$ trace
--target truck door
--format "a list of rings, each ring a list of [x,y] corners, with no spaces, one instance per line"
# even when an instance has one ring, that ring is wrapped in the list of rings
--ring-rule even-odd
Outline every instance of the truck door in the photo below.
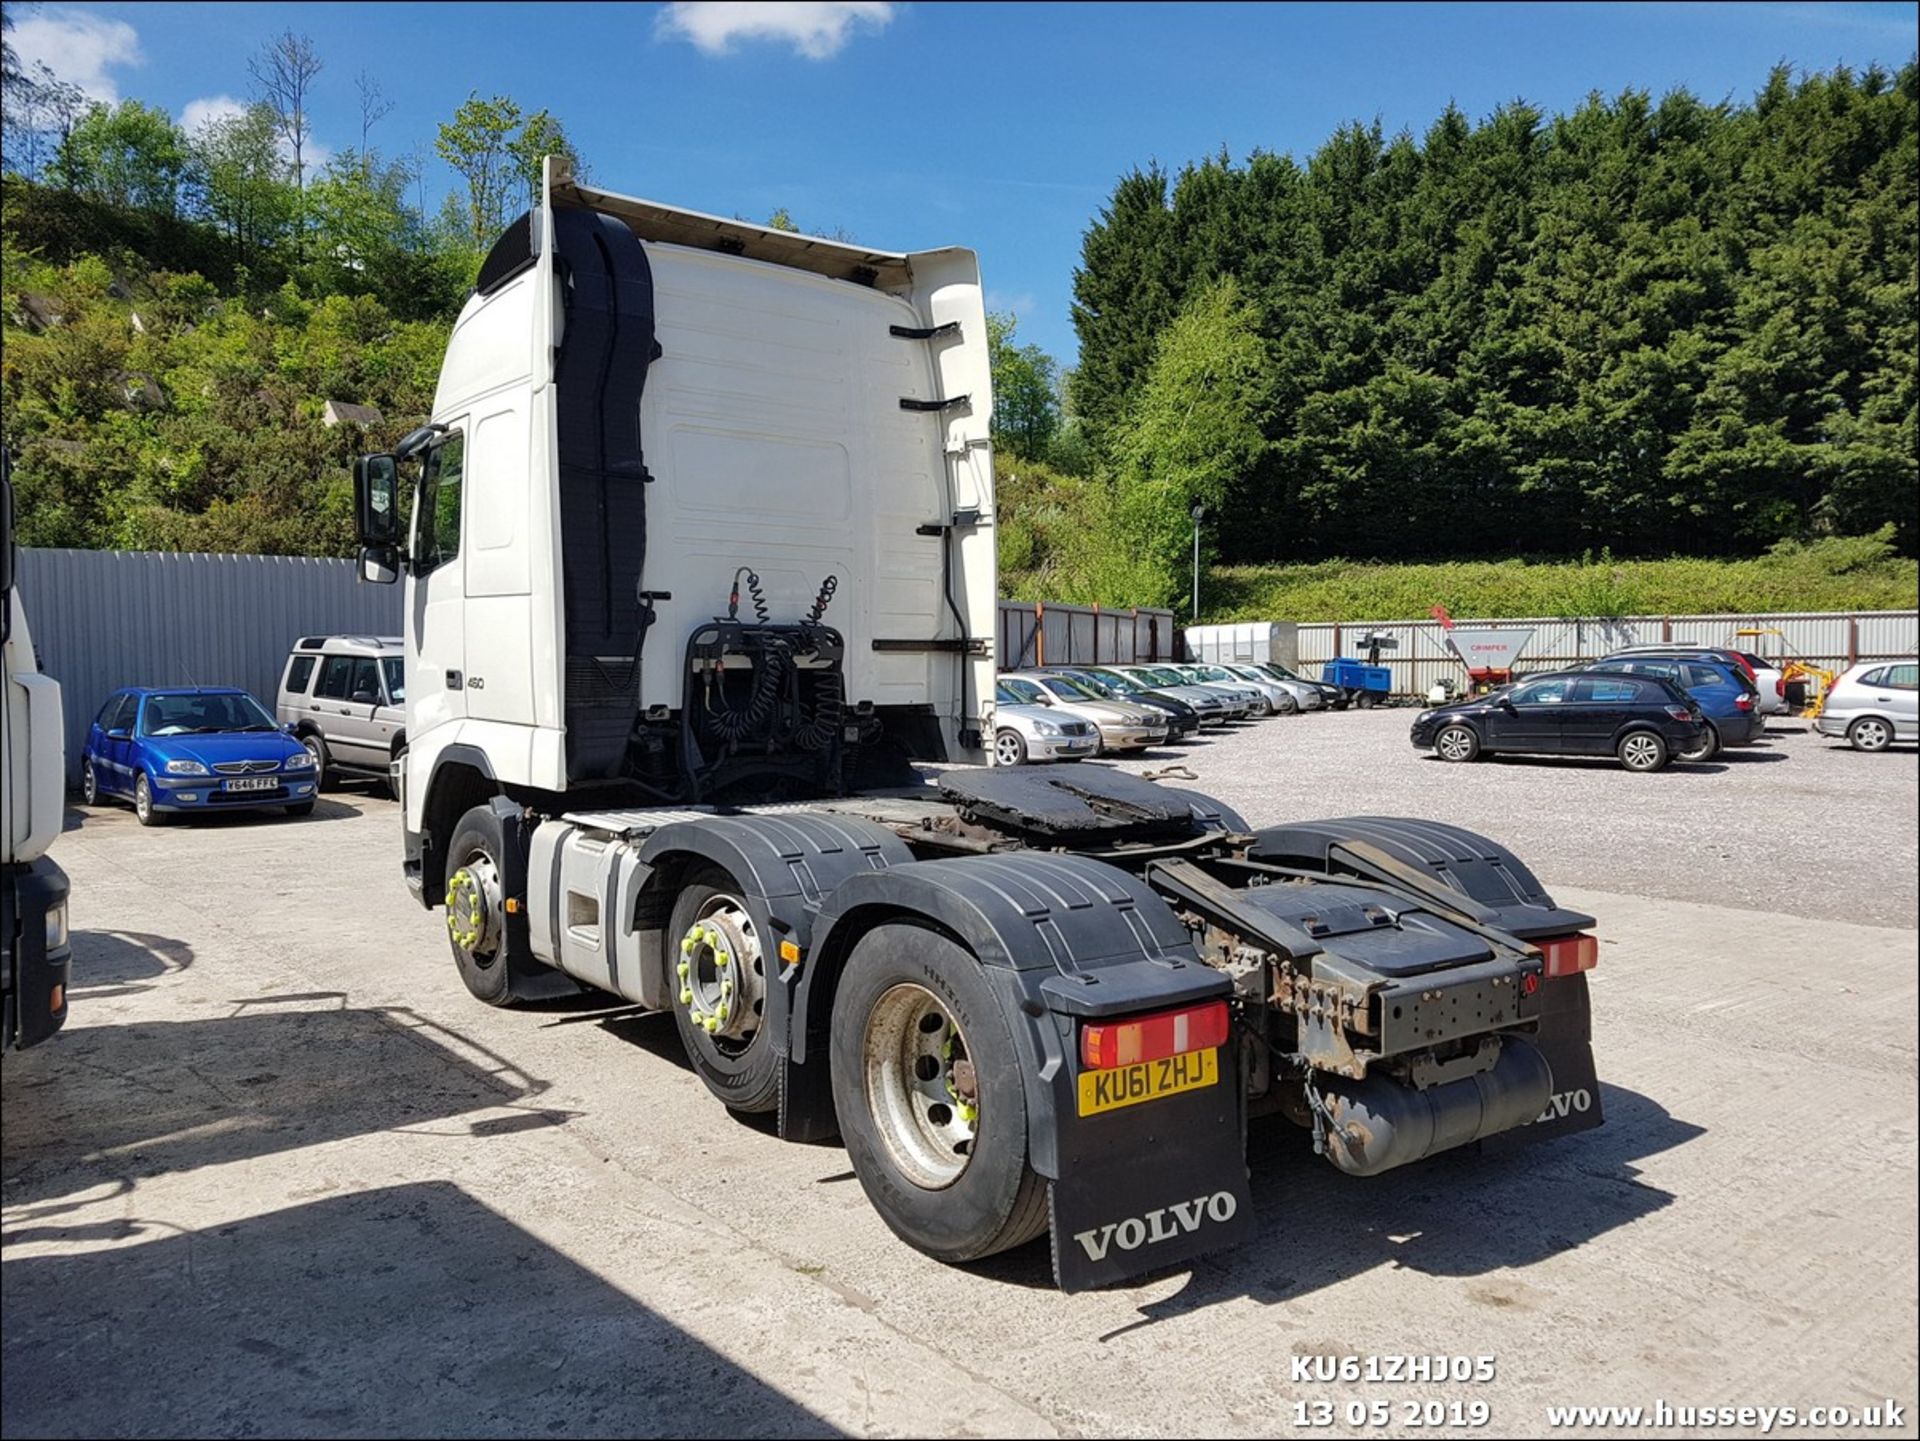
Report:
[[[419,733],[409,737],[414,740],[440,724],[466,716],[464,559],[462,553],[465,452],[464,417],[425,454],[415,507],[412,581],[407,621],[411,651],[419,663],[408,680],[417,693],[410,699]]]

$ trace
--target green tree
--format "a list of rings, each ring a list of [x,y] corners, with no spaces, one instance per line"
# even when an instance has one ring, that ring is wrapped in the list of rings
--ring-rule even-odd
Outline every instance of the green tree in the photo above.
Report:
[[[578,152],[559,121],[543,108],[526,117],[519,132],[509,143],[509,150],[516,170],[524,186],[527,208],[531,210],[540,204],[544,158],[550,155],[564,158],[572,168],[576,178],[585,178],[585,171]]]
[[[168,215],[177,212],[190,161],[186,138],[165,112],[133,99],[111,107],[97,104],[90,108],[63,140],[50,168],[56,184],[109,204]]]
[[[1019,456],[1035,460],[1046,460],[1061,426],[1058,366],[1038,345],[1015,346],[1014,339],[1018,318],[1012,314],[988,313],[987,325],[993,392],[992,434],[996,444]]]
[[[222,116],[206,122],[190,140],[189,147],[199,180],[201,206],[208,219],[231,238],[237,260],[243,265],[255,265],[261,251],[276,244],[289,230],[297,212],[297,195],[285,179],[286,166],[278,151],[278,124],[270,107],[258,103],[235,115]]]
[[[1262,430],[1271,401],[1267,358],[1256,316],[1231,278],[1223,278],[1197,289],[1157,343],[1151,365],[1113,448],[1120,536],[1116,538],[1139,564],[1133,592],[1113,599],[1131,604],[1163,604],[1185,590],[1181,567],[1191,538],[1190,508],[1198,502],[1217,512],[1229,491],[1258,465],[1269,445]]]
[[[450,122],[439,126],[434,150],[460,177],[466,190],[461,204],[466,242],[477,252],[483,253],[507,223],[506,204],[516,182],[525,182],[525,172],[516,156],[514,146],[522,124],[521,108],[507,96],[496,96],[482,101],[474,91],[461,105]]]

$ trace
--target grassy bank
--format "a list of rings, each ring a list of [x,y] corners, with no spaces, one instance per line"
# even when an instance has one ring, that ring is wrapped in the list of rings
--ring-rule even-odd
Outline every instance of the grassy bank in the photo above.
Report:
[[[1299,621],[1383,620],[1424,617],[1436,602],[1444,603],[1457,618],[1524,616],[1602,617],[1645,614],[1731,614],[1768,612],[1912,609],[1920,592],[1920,561],[1898,558],[1880,537],[1853,537],[1782,546],[1763,557],[1732,560],[1681,558],[1648,561],[1530,562],[1520,560],[1407,564],[1331,561],[1310,564],[1215,568],[1202,581],[1203,618],[1210,621],[1287,619]]]

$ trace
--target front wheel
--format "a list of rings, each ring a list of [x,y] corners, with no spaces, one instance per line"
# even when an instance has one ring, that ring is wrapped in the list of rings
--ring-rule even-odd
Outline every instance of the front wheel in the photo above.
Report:
[[[1847,737],[1853,747],[1864,752],[1877,752],[1885,750],[1893,741],[1893,728],[1887,721],[1877,716],[1867,716],[1854,721],[1848,728]]]
[[[1003,766],[1018,766],[1027,762],[1028,750],[1024,738],[1013,729],[1003,728],[996,731],[995,744],[995,762]]]
[[[1720,752],[1721,744],[1716,728],[1708,724],[1703,726],[1702,734],[1698,741],[1678,752],[1678,757],[1681,761],[1698,763],[1712,760]]]
[[[134,805],[137,820],[144,828],[166,824],[167,815],[156,807],[148,777],[143,773],[136,778]]]
[[[1449,725],[1441,730],[1434,740],[1434,751],[1444,761],[1462,763],[1474,760],[1480,752],[1480,743],[1475,732],[1465,725]]]
[[[504,874],[505,840],[501,821],[488,804],[470,808],[456,825],[448,851],[449,879],[445,897],[446,921],[451,949],[462,981],[473,996],[491,1006],[507,1006],[513,1002],[512,970],[507,947]]]
[[[1616,753],[1621,764],[1628,770],[1641,773],[1650,773],[1661,769],[1669,760],[1668,746],[1662,737],[1650,731],[1637,731],[1628,734],[1618,742]]]
[[[946,1262],[968,1261],[1014,1247],[1040,1234],[1047,1226],[1046,1185],[1028,1163],[1028,1125],[1019,1058],[1011,1033],[976,958],[953,939],[918,923],[900,922],[877,926],[854,945],[836,994],[831,1021],[831,1079],[840,1129],[855,1171],[869,1200],[895,1234],[925,1254]]]
[[[774,1048],[771,1028],[765,1024],[770,957],[735,879],[722,868],[708,867],[691,874],[675,899],[668,929],[674,1019],[684,1048],[695,1071],[709,1090],[731,1110],[748,1113],[770,1112],[777,1107],[780,1058]]]
[[[97,806],[100,800],[98,780],[93,763],[89,757],[83,761],[82,782],[82,797],[84,804],[90,807]]]
[[[1280,715],[1291,716],[1298,714],[1300,710],[1300,702],[1290,692],[1283,695],[1275,705],[1275,712]]]

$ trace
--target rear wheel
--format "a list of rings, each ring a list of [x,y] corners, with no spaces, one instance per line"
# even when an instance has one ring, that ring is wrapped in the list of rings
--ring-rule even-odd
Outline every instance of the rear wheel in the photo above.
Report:
[[[1634,731],[1623,737],[1617,744],[1616,753],[1621,764],[1630,771],[1646,773],[1657,771],[1669,762],[1669,749],[1664,739],[1651,731]]]
[[[1677,752],[1677,758],[1682,761],[1699,763],[1712,760],[1720,751],[1721,743],[1716,728],[1710,724],[1705,724],[1699,741]]]
[[[164,825],[168,818],[165,812],[160,811],[155,805],[149,780],[143,772],[135,778],[134,807],[139,824],[145,827]]]
[[[735,880],[723,869],[708,866],[690,876],[675,900],[668,931],[674,1019],[692,1066],[711,1092],[733,1111],[771,1112],[778,1104],[779,1061],[764,1014],[768,993],[769,955]]]
[[[1026,763],[1028,751],[1024,738],[1016,731],[1003,727],[996,732],[995,743],[995,763],[1005,766],[1016,766]]]
[[[1288,716],[1299,714],[1300,709],[1299,700],[1290,693],[1283,693],[1279,700],[1275,704],[1274,709],[1276,714]]]
[[[924,1253],[946,1262],[968,1261],[1014,1247],[1040,1234],[1047,1224],[1046,1185],[1028,1164],[1028,1124],[1018,1056],[1010,1031],[975,956],[949,937],[922,925],[902,921],[874,928],[854,946],[838,988],[832,1015],[831,1076],[840,1129],[853,1166],[871,1203],[897,1235]]]
[[[1853,747],[1864,752],[1877,752],[1886,749],[1893,741],[1893,730],[1891,724],[1877,716],[1866,716],[1855,721],[1848,727],[1847,738]]]
[[[1455,724],[1444,727],[1435,738],[1434,749],[1441,759],[1450,762],[1469,762],[1476,758],[1480,750],[1480,743],[1476,733],[1468,726]]]

